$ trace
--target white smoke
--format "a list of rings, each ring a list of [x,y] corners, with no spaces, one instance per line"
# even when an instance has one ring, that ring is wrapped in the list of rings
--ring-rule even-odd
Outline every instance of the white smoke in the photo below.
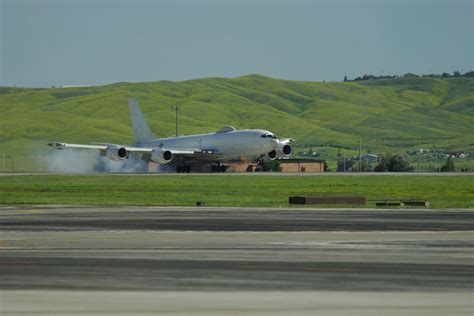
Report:
[[[160,172],[168,172],[166,173],[175,172],[177,167],[168,165],[163,165],[157,164],[156,167],[157,168],[153,171]],[[151,172],[151,169],[150,170]]]
[[[95,171],[94,168],[98,154],[91,151],[83,150],[77,150],[65,149],[57,150],[53,149],[50,155],[43,157],[49,172],[60,172],[83,173],[90,173]]]
[[[48,171],[52,172],[69,173],[84,173],[107,172],[148,172],[148,166],[146,162],[137,157],[130,155],[130,158],[119,161],[114,161],[106,157],[100,155],[98,151],[94,150],[70,149],[52,149],[46,153],[41,153],[40,156],[41,162],[46,166]]]

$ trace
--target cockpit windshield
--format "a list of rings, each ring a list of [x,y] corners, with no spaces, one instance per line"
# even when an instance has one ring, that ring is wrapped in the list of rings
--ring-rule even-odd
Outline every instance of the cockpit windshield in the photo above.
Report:
[[[268,138],[277,139],[277,138],[274,134],[268,133],[266,134],[262,134],[261,137],[264,138]]]

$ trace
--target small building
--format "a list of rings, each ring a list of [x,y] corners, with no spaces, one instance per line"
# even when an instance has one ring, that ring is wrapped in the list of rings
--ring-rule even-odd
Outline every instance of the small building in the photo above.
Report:
[[[283,159],[277,160],[280,164],[282,172],[323,172],[327,170],[327,168],[325,160],[303,159]],[[261,172],[261,166],[255,163],[247,161],[235,161],[224,164],[228,167],[226,172],[236,172],[240,173],[247,172]],[[151,162],[148,165],[148,170],[156,172],[156,171],[167,172],[175,172],[175,166],[161,165]],[[211,172],[210,169],[203,169],[196,172]],[[193,170],[194,173],[197,170]]]
[[[305,159],[285,159],[283,160],[279,160],[281,168],[282,168],[282,172],[325,172],[327,169],[325,160]]]
[[[372,154],[364,153],[366,154],[362,154],[360,158],[362,159],[360,160],[365,160],[369,163],[376,162],[378,162],[379,158],[379,156]],[[353,156],[351,160],[357,161],[359,160],[359,156],[357,155],[358,156]]]
[[[257,164],[249,162],[239,161],[240,162],[235,162],[227,163],[224,165],[228,166],[228,172],[252,172],[256,171],[257,167],[258,167]]]
[[[337,172],[351,172],[353,171],[353,167],[355,162],[352,160],[345,159],[337,161]]]
[[[361,157],[362,160],[365,160],[369,162],[370,163],[374,162],[378,162],[379,158],[379,156],[372,154],[363,154]]]
[[[280,164],[282,171],[280,172],[323,172],[327,169],[325,160],[303,159],[280,159],[282,160],[277,160]],[[229,172],[256,172],[260,171],[260,166],[254,163],[244,162],[234,162],[227,164]]]

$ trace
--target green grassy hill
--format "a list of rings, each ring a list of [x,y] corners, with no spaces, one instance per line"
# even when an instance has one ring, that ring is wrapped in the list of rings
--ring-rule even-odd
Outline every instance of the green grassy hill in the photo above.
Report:
[[[160,137],[173,135],[175,130],[173,105],[180,105],[180,133],[187,134],[214,131],[224,125],[232,125],[238,128],[262,128],[271,130],[281,137],[294,137],[298,143],[307,147],[334,146],[355,147],[359,137],[374,152],[414,150],[421,138],[421,147],[428,148],[474,150],[474,78],[407,78],[350,82],[308,82],[281,80],[257,75],[249,75],[237,78],[208,78],[177,82],[165,81],[145,83],[118,83],[105,86],[40,89],[0,87],[0,153],[16,155],[17,167],[24,169],[38,168],[36,156],[48,150],[45,146],[47,141],[131,143],[132,139],[132,129],[130,125],[127,102],[129,96],[136,97],[152,130]]]

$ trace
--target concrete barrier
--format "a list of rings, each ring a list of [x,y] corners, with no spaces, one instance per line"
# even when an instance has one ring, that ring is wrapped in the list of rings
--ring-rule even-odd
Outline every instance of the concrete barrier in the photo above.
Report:
[[[363,196],[290,196],[289,199],[289,204],[365,204],[367,199]]]

